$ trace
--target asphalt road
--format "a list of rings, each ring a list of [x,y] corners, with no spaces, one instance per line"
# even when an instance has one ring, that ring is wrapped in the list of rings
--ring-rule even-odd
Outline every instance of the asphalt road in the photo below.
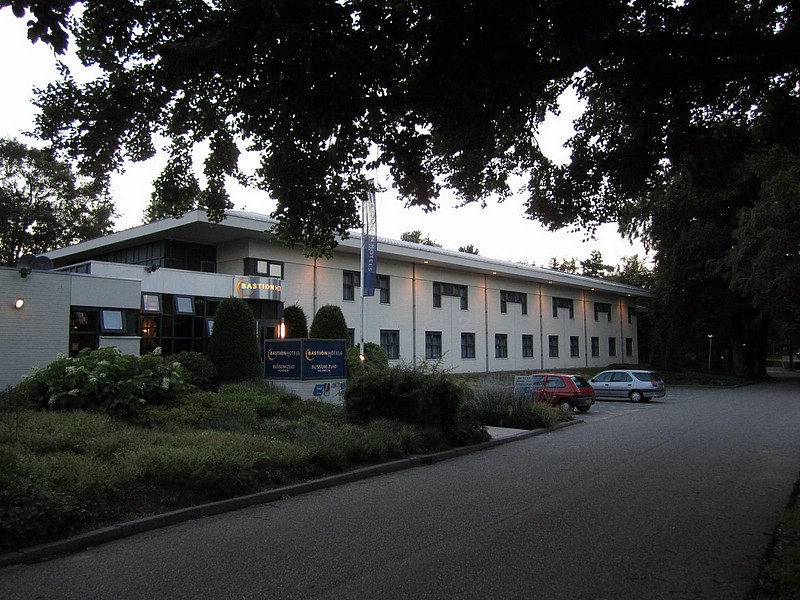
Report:
[[[744,599],[781,511],[789,498],[800,468],[800,380],[779,380],[733,390],[676,388],[664,399],[647,404],[600,402],[575,426],[442,462],[150,532],[49,561],[0,569],[0,599],[63,599],[441,599]]]

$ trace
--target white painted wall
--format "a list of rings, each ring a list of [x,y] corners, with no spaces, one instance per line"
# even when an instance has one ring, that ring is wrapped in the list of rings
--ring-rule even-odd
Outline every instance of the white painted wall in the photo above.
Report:
[[[17,269],[0,267],[0,389],[15,385],[23,378],[31,374],[34,368],[41,368],[56,359],[59,353],[68,354],[70,308],[71,277],[65,274],[46,271],[35,271],[23,279]],[[24,298],[25,303],[22,309],[17,309],[13,306],[17,298]]]

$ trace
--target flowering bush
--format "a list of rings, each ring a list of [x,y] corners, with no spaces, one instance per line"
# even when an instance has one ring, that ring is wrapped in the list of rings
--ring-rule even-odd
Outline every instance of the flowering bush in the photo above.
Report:
[[[94,350],[86,349],[74,357],[59,356],[55,361],[24,380],[17,388],[22,397],[34,406],[56,410],[93,409],[116,414],[129,414],[146,405],[167,405],[175,402],[186,388],[179,363],[166,362],[160,353],[160,349],[141,357],[121,354],[117,348],[102,348]]]

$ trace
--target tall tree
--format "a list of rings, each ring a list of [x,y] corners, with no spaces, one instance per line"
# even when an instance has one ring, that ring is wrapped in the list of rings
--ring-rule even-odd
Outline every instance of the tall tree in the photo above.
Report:
[[[479,255],[479,251],[477,247],[476,248],[473,244],[469,244],[465,246],[460,246],[458,249],[459,252],[467,253],[475,255]]]
[[[608,278],[625,284],[648,289],[653,289],[655,286],[655,278],[653,270],[637,255],[630,257],[623,257],[622,263],[615,268],[613,272]]]
[[[423,236],[422,232],[418,230],[412,231],[401,233],[400,240],[420,244],[436,247],[441,247],[441,245],[437,243],[427,235]]]
[[[28,147],[16,140],[0,139],[0,221],[4,224],[0,232],[0,264],[13,266],[24,253],[38,254],[51,249],[103,235],[111,231],[114,208],[108,197],[106,186],[80,180],[66,163],[55,160],[51,152]]]
[[[604,263],[603,260],[602,253],[595,249],[586,260],[580,261],[580,274],[587,276],[598,278],[602,278],[604,277],[613,271],[613,267]]]
[[[212,218],[220,219],[230,201],[224,191],[225,178],[239,175],[237,140],[247,141],[262,157],[255,183],[277,200],[278,233],[288,241],[302,241],[309,252],[324,254],[358,222],[358,201],[370,187],[364,176],[373,145],[379,147],[377,162],[388,167],[401,197],[408,204],[433,209],[443,186],[453,189],[464,203],[510,195],[509,175],[528,173],[528,215],[556,228],[576,222],[588,227],[618,219],[629,232],[640,222],[639,203],[672,172],[686,150],[686,131],[726,115],[746,116],[769,93],[794,94],[800,60],[800,4],[795,0],[756,2],[645,0],[636,2],[583,0],[513,1],[399,0],[391,2],[319,0],[274,1],[230,0],[224,3],[121,0],[113,3],[85,0],[73,36],[80,58],[103,74],[83,85],[69,75],[41,92],[38,133],[78,158],[85,172],[102,174],[118,167],[123,158],[144,159],[154,154],[154,133],[172,139],[172,153],[206,140],[210,143],[202,201]],[[569,164],[559,166],[546,159],[537,142],[538,126],[570,86],[586,101],[586,111],[577,122]],[[31,7],[30,37],[42,37],[60,51],[66,43],[63,32],[70,0],[1,0],[18,14]],[[180,208],[180,201],[161,196],[158,206]],[[180,181],[189,166],[173,159]]]

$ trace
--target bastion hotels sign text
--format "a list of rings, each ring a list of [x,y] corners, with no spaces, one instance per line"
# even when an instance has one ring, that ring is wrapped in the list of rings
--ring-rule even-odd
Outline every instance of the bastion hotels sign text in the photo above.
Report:
[[[264,341],[265,375],[266,379],[333,379],[346,377],[345,358],[345,340],[296,339],[280,340],[276,339]]]
[[[284,302],[285,296],[281,279],[255,276],[234,277],[234,288],[233,292],[235,297],[247,299],[270,300]]]

